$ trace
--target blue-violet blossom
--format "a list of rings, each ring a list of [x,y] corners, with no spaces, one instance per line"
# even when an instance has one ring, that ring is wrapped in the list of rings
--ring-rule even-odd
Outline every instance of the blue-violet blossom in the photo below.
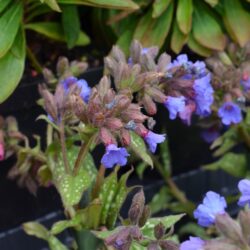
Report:
[[[157,146],[157,144],[162,143],[165,139],[165,134],[157,134],[151,131],[149,131],[145,134],[144,138],[149,147],[149,150],[153,153],[155,153]]]
[[[184,111],[185,107],[185,97],[183,96],[178,97],[174,97],[168,96],[165,102],[164,103],[165,107],[169,110],[169,116],[171,120],[176,119],[177,114],[180,112]]]
[[[244,207],[247,203],[250,207],[250,180],[244,179],[242,180],[238,183],[238,187],[242,195],[241,196],[238,202],[238,205]]]
[[[189,240],[183,242],[180,246],[180,250],[204,250],[205,241],[201,239],[198,237],[189,237]]]
[[[219,109],[218,112],[218,116],[222,119],[222,123],[225,125],[229,125],[233,123],[236,124],[242,121],[242,116],[240,107],[236,104],[232,102],[228,101],[229,102],[225,102]]]
[[[194,218],[198,219],[198,224],[204,227],[207,227],[211,225],[215,222],[216,215],[225,213],[225,209],[227,206],[225,199],[225,198],[216,193],[212,191],[208,191],[210,192],[207,192],[202,204],[200,204],[194,212]]]
[[[204,141],[208,143],[212,143],[214,141],[220,136],[220,131],[219,133],[218,129],[210,128],[209,129],[205,129],[201,132],[201,136],[204,140]]]
[[[210,114],[211,112],[211,106],[214,100],[214,99],[213,95],[214,91],[210,83],[211,81],[211,76],[212,75],[208,74],[207,75],[199,79],[196,79],[194,83],[193,88],[195,92],[195,97],[194,97],[196,104],[196,114],[200,115],[201,116],[206,116]]]
[[[101,160],[101,162],[106,168],[110,168],[114,167],[114,165],[124,166],[127,162],[127,158],[129,155],[126,149],[127,148],[120,147],[122,148],[117,147],[115,144],[110,144],[106,147],[106,151]]]

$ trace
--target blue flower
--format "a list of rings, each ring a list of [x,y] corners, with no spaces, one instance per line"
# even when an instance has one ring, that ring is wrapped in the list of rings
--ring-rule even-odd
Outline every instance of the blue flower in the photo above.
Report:
[[[88,102],[89,97],[91,93],[91,89],[88,85],[87,81],[83,79],[79,79],[79,81],[76,77],[70,76],[62,81],[62,83],[64,87],[66,93],[68,93],[71,86],[76,85],[77,85],[80,90],[80,95],[82,99],[86,102]]]
[[[167,69],[170,69],[174,67],[182,66],[186,68],[186,69],[190,67],[192,64],[192,62],[188,60],[188,58],[186,54],[180,54],[172,63],[168,64]]]
[[[88,85],[87,81],[83,79],[81,79],[76,82],[76,83],[80,90],[81,90],[80,95],[83,100],[87,103],[89,99],[91,93],[91,89]]]
[[[204,199],[202,204],[200,204],[194,212],[194,218],[198,219],[198,224],[204,227],[207,227],[211,225],[215,222],[216,215],[225,213],[225,209],[227,206],[225,199],[225,198],[216,193],[212,191],[208,191]]]
[[[171,120],[176,119],[178,112],[180,112],[184,111],[185,105],[185,97],[183,96],[178,97],[174,97],[168,96],[164,104],[165,106],[169,111],[169,116]]]
[[[226,102],[219,108],[218,112],[218,116],[222,119],[222,123],[225,125],[229,125],[233,123],[236,124],[242,121],[242,116],[240,107],[232,102]]]
[[[118,147],[114,144],[110,144],[106,147],[106,151],[101,160],[101,163],[107,168],[111,168],[115,165],[123,166],[127,164],[127,158],[129,155],[126,149],[126,148],[121,147],[121,148]]]
[[[144,137],[145,140],[148,145],[151,152],[154,153],[155,153],[157,146],[157,144],[162,143],[165,139],[165,135],[163,134],[157,134],[151,131],[148,131],[146,135]]]
[[[238,205],[244,207],[247,203],[250,207],[250,180],[244,179],[242,180],[238,183],[238,187],[242,195],[241,196],[238,202]]]
[[[183,242],[180,246],[180,250],[204,250],[205,241],[204,241],[198,237],[189,237],[189,240]]]
[[[194,97],[196,104],[196,114],[200,115],[201,116],[206,116],[210,114],[211,112],[211,106],[214,100],[214,99],[213,95],[214,91],[210,83],[211,79],[211,78],[210,74],[207,74],[207,75],[199,79],[196,79],[193,86],[195,93],[195,97]]]
[[[208,128],[210,129],[204,129],[201,133],[201,135],[205,142],[210,143],[211,143],[217,139],[220,135],[219,131],[218,130],[213,128]]]
[[[206,76],[207,74],[206,64],[202,61],[196,61],[193,65],[193,70],[192,68],[193,74],[194,74],[196,79],[201,78]]]

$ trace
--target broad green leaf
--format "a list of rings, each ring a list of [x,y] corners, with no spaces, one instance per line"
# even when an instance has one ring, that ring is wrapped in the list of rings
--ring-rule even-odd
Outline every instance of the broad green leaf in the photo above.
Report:
[[[154,18],[158,18],[168,7],[172,0],[155,0],[153,4],[153,10],[152,17]]]
[[[144,47],[149,47],[154,45],[157,46],[161,47],[165,41],[166,38],[170,29],[171,24],[174,10],[174,5],[172,2],[167,9],[160,17],[156,19],[152,18],[152,11],[151,9],[145,14],[143,16],[140,20],[136,28],[134,35],[134,39],[136,39],[140,41]]]
[[[61,12],[61,10],[57,2],[57,0],[39,0],[42,2],[40,3],[45,3],[52,9],[58,12]]]
[[[230,34],[231,34],[233,39],[242,47],[250,40],[250,31],[249,27],[250,19],[250,15],[248,11],[243,8],[239,0],[227,0],[224,5],[224,18],[225,26]]]
[[[123,204],[126,198],[128,193],[131,189],[132,188],[128,189],[126,185],[127,180],[133,170],[129,170],[125,175],[124,173],[118,183],[116,190],[115,196],[112,202],[110,209],[108,213],[107,224],[108,228],[112,228],[114,227],[118,217],[121,207]]]
[[[195,223],[191,222],[188,223],[181,227],[179,231],[178,230],[178,235],[182,236],[183,235],[194,235],[199,237],[203,239],[209,239],[208,235],[206,234],[206,230]]]
[[[139,163],[135,168],[135,170],[139,178],[142,180],[143,178],[144,171],[145,171],[148,165],[144,162],[143,161]]]
[[[58,41],[66,42],[66,38],[64,34],[62,26],[58,23],[54,22],[38,22],[36,23],[30,23],[25,25],[25,28],[28,29],[32,30],[50,38],[51,39]],[[78,39],[75,45],[82,46],[89,44],[90,40],[88,36],[83,32],[81,31]]]
[[[192,18],[193,8],[193,4],[192,0],[178,0],[177,10],[176,15],[177,21],[179,28],[182,33],[187,34],[190,32],[192,25]]]
[[[205,165],[203,168],[206,170],[214,170],[221,169],[230,174],[236,177],[245,177],[247,170],[247,160],[245,155],[243,154],[237,154],[229,152],[221,157],[219,160],[213,163]]]
[[[90,6],[107,8],[114,9],[122,9],[135,10],[139,8],[140,7],[131,0],[58,0],[58,3],[63,4],[73,4],[86,5]]]
[[[211,55],[212,53],[213,52],[209,49],[203,46],[196,41],[193,36],[192,33],[190,33],[188,39],[188,44],[189,48],[195,52],[196,53],[202,56],[207,57]]]
[[[113,202],[113,200],[116,194],[117,182],[117,169],[114,170],[107,178],[106,177],[100,191],[99,198],[102,204],[103,204],[101,214],[101,219],[100,223],[103,225],[106,225],[107,220],[109,211],[111,206]]]
[[[130,250],[144,250],[148,249],[148,248],[141,245],[135,241],[133,241],[130,247]]]
[[[35,222],[28,222],[23,224],[23,228],[24,230],[28,235],[35,236],[38,238],[45,240],[47,240],[49,236],[49,232],[48,231],[44,226],[39,223]]]
[[[226,40],[225,36],[222,31],[222,29],[219,23],[208,9],[205,9],[203,5],[197,4],[196,4],[194,9],[193,24],[193,35],[196,41],[198,42],[204,47],[215,50],[219,50],[220,51],[224,49],[226,45]]]
[[[1,32],[0,41],[0,58],[4,56],[9,50],[12,46],[14,42],[15,38],[20,27],[21,20],[23,11],[23,6],[21,1],[15,1],[0,17],[0,28]]]
[[[63,12],[62,13],[62,22],[63,28],[67,43],[69,49],[73,48],[78,40],[80,35],[81,30],[80,29],[80,21],[77,6],[73,5],[66,5],[62,7]]]
[[[20,29],[11,48],[4,57],[0,58],[0,73],[1,77],[0,82],[0,104],[8,98],[14,90],[18,84],[22,76],[24,68],[25,60],[25,39],[23,31]]]
[[[130,133],[131,137],[131,142],[130,146],[131,148],[136,154],[139,157],[145,162],[152,167],[153,167],[153,162],[150,156],[147,152],[147,148],[146,147],[143,139],[135,133],[133,132]]]
[[[152,239],[154,239],[154,228],[157,224],[162,223],[165,227],[167,229],[171,228],[176,223],[186,214],[180,214],[178,215],[172,215],[159,218],[150,218],[146,223],[141,230],[141,231],[143,235]]]
[[[0,13],[6,8],[8,4],[11,4],[9,3],[13,0],[0,0]]]
[[[66,246],[59,241],[56,237],[52,236],[51,236],[47,239],[49,246],[50,250],[69,250]]]
[[[206,2],[211,6],[214,7],[218,4],[219,0],[203,0]]]
[[[188,35],[183,34],[180,30],[176,21],[175,22],[173,28],[171,39],[171,48],[177,55],[181,51],[184,45],[187,41],[188,39]]]

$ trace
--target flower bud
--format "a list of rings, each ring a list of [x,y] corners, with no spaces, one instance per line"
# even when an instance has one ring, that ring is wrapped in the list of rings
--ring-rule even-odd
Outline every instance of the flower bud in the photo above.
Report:
[[[219,232],[227,238],[234,242],[236,245],[243,246],[246,244],[244,239],[240,225],[235,221],[226,213],[222,214],[217,214],[216,217],[215,221],[215,225]]]
[[[57,81],[56,77],[55,76],[52,71],[46,68],[44,68],[42,73],[43,73],[44,78],[47,83],[52,84],[56,83]]]
[[[151,214],[151,211],[149,206],[147,205],[145,206],[144,207],[141,217],[139,221],[139,226],[142,227],[146,224],[147,221]]]
[[[59,76],[62,76],[67,70],[68,72],[69,66],[69,62],[67,58],[65,57],[60,57],[58,60],[56,68],[57,72],[58,77]]]
[[[17,122],[16,118],[12,116],[8,116],[5,121],[6,121],[7,127],[7,129],[8,133],[17,132],[19,131]]]
[[[78,76],[85,72],[88,66],[89,65],[85,62],[82,62],[74,61],[70,63],[70,70],[72,74],[72,75],[77,76]]]
[[[142,100],[142,103],[145,109],[149,115],[153,115],[156,114],[157,110],[156,104],[155,103],[150,96],[146,94],[146,96],[145,94]]]
[[[157,240],[161,239],[161,237],[162,239],[164,235],[166,230],[164,225],[161,223],[157,224],[154,228],[154,235]]]
[[[85,123],[87,123],[87,118],[85,113],[86,107],[85,107],[86,105],[80,96],[74,94],[70,96],[70,102],[72,109],[74,113],[79,119]]]
[[[152,242],[152,244],[151,242],[147,248],[147,250],[160,250],[161,249],[157,242]]]
[[[176,243],[172,241],[168,240],[163,240],[165,241],[160,241],[160,245],[163,250],[179,250],[179,245]]]
[[[129,210],[129,211],[128,215],[131,222],[131,223],[136,224],[137,224],[143,212],[144,207],[145,203],[145,197],[143,192],[142,190],[140,191],[134,195],[131,206]]]
[[[101,93],[107,93],[107,92],[110,88],[111,84],[110,80],[107,76],[103,76],[100,81],[98,85],[97,86],[98,92]]]
[[[126,146],[130,145],[131,141],[131,139],[129,131],[126,129],[122,129],[121,132],[120,136],[121,138],[122,143],[125,147]]]
[[[244,237],[249,244],[250,242],[250,211],[240,211],[239,216],[239,220],[242,230]]]
[[[99,136],[100,140],[105,144],[103,145],[107,145],[106,146],[110,144],[117,144],[115,139],[111,133],[107,128],[103,127],[101,129],[100,127]]]
[[[123,124],[121,120],[117,118],[112,118],[114,117],[105,119],[105,126],[111,130],[118,130],[122,128],[123,126]]]
[[[212,240],[206,241],[206,242],[203,248],[201,249],[208,250],[242,250],[242,248],[240,247],[238,247],[234,245],[229,241],[227,239],[219,240],[215,239],[217,240]]]
[[[154,101],[161,103],[164,103],[167,98],[167,97],[160,89],[153,87],[152,87],[148,90],[147,89],[147,93],[154,99]]]

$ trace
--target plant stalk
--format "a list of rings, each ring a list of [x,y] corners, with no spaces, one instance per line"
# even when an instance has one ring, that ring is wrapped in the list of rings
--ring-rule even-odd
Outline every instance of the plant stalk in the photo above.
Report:
[[[71,171],[70,170],[69,161],[68,163],[67,153],[65,141],[65,134],[64,127],[64,123],[63,120],[60,124],[59,131],[60,129],[60,140],[62,151],[63,159],[66,173],[69,174],[70,174]]]

